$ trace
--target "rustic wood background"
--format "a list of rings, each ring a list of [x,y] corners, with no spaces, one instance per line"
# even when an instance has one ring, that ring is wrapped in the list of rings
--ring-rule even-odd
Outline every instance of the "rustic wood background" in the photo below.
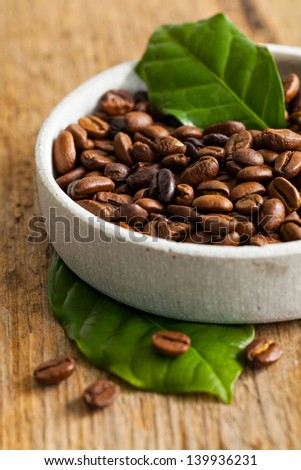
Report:
[[[253,40],[301,46],[301,2],[297,0],[184,0],[27,0],[0,0],[0,77],[1,225],[2,249],[0,255],[1,278],[0,295],[2,307],[0,323],[0,448],[11,449],[301,449],[301,366],[300,321],[259,327],[257,331],[270,335],[282,344],[285,354],[279,363],[268,370],[258,372],[246,371],[236,386],[234,402],[230,407],[205,396],[165,396],[137,391],[123,384],[120,398],[112,407],[98,413],[89,413],[79,398],[84,387],[93,380],[104,375],[86,361],[66,337],[50,311],[47,299],[47,271],[52,255],[48,244],[34,245],[26,242],[28,218],[40,212],[35,181],[34,149],[37,133],[41,124],[54,105],[68,92],[87,78],[119,62],[140,56],[153,29],[163,22],[197,20],[223,10]],[[69,353],[79,358],[79,371],[66,382],[46,390],[35,385],[31,377],[33,369],[41,361],[63,353]]]

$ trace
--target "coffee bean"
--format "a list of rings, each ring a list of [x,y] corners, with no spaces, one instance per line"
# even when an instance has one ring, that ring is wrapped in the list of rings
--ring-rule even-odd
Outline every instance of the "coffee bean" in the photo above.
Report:
[[[142,142],[136,141],[138,142],[135,142],[132,148],[131,154],[134,160],[136,161],[149,162],[153,162],[157,161],[157,157],[155,153],[151,148],[150,146]]]
[[[101,150],[106,153],[109,154],[114,154],[115,149],[114,148],[114,143],[112,140],[104,139],[102,140],[93,140],[94,146],[94,148]]]
[[[254,366],[259,368],[268,366],[274,363],[279,360],[282,355],[282,350],[279,345],[272,340],[262,336],[256,338],[250,343],[246,349],[246,357]]]
[[[225,146],[226,155],[228,158],[232,158],[234,153],[235,152],[239,150],[251,148],[253,144],[253,138],[250,132],[246,130],[241,130],[241,131],[232,135],[229,139]]]
[[[149,193],[150,197],[158,200],[163,203],[170,203],[174,197],[176,186],[175,178],[173,173],[167,168],[163,168],[153,175],[153,177],[149,187]]]
[[[254,194],[250,194],[245,196],[238,200],[235,204],[235,210],[240,213],[244,215],[257,215],[264,201],[261,195],[256,193]]]
[[[174,220],[177,220],[185,222],[195,222],[197,219],[197,213],[195,209],[191,207],[180,205],[175,205],[171,204],[167,206],[167,212],[170,217]]]
[[[92,149],[90,150],[86,150],[82,152],[80,156],[80,160],[83,166],[89,170],[103,170],[108,163],[112,163],[116,161],[116,157],[112,156],[108,156],[104,155],[103,150]]]
[[[84,199],[88,196],[96,193],[100,191],[110,191],[114,189],[115,185],[113,181],[109,178],[100,176],[101,177],[89,177],[76,180],[68,185],[67,194],[73,199]]]
[[[267,165],[273,165],[279,155],[279,153],[271,150],[263,149],[259,149],[258,152],[263,156],[264,162]]]
[[[155,213],[164,214],[165,210],[165,209],[164,205],[157,200],[156,199],[146,198],[142,198],[135,201],[135,202],[149,213]]]
[[[183,154],[172,154],[174,155],[169,155],[163,158],[161,161],[162,166],[170,169],[174,171],[181,171],[188,167],[189,166],[191,161],[190,157],[187,156]]]
[[[257,194],[264,195],[266,191],[265,187],[261,184],[257,182],[245,182],[238,185],[232,189],[231,194],[231,199],[232,201],[236,201],[242,198],[251,194]]]
[[[189,350],[191,342],[189,336],[183,333],[175,331],[159,331],[152,336],[152,344],[156,351],[157,351],[163,355],[170,357],[175,357],[181,355],[185,353]]]
[[[111,381],[107,380],[98,380],[87,387],[83,394],[83,400],[87,405],[93,409],[101,409],[106,407],[110,405],[114,402],[118,395],[120,391],[119,386],[115,383]]]
[[[258,152],[250,148],[246,148],[248,149],[239,149],[233,152],[233,159],[234,161],[244,165],[250,166],[251,165],[263,165],[264,161],[263,156]]]
[[[34,377],[36,381],[40,384],[45,385],[51,385],[56,384],[66,379],[72,375],[75,370],[76,366],[74,359],[66,356],[62,356],[52,359],[41,364],[34,370]]]
[[[227,198],[223,196],[219,195],[205,195],[201,196],[193,200],[192,206],[196,208],[201,211],[208,212],[215,212],[220,213],[229,212],[233,210],[233,205],[231,201]]]
[[[176,190],[175,204],[187,206],[191,205],[194,198],[194,191],[192,187],[191,186],[184,183],[182,183],[177,185]]]
[[[109,124],[100,118],[94,115],[89,115],[91,116],[84,117],[79,119],[78,124],[87,131],[88,136],[92,139],[101,139],[105,137],[108,133],[109,129]]]
[[[146,137],[154,141],[154,140],[166,137],[169,135],[169,131],[165,127],[157,125],[150,125],[150,126],[143,128],[140,132]]]
[[[99,104],[101,109],[110,115],[122,115],[127,113],[131,111],[134,107],[135,102],[131,94],[124,90],[110,90],[104,94],[101,98]]]
[[[133,159],[131,155],[132,141],[129,135],[122,132],[119,132],[115,135],[114,140],[114,150],[116,155],[120,162],[131,167],[134,164]]]
[[[73,125],[69,125],[66,129],[68,131],[72,134],[76,148],[82,149],[82,150],[91,148],[95,147],[93,141],[89,140],[87,132],[84,128],[77,124],[71,124]]]
[[[96,198],[99,202],[107,202],[114,205],[118,206],[123,204],[132,203],[132,199],[133,199],[130,195],[126,194],[119,194],[113,193],[109,191],[100,191],[95,194]]]
[[[113,221],[118,221],[120,220],[125,222],[131,226],[138,224],[145,224],[147,221],[148,214],[146,210],[136,203],[132,203],[130,204],[124,204],[117,208],[112,218]]]
[[[97,217],[100,217],[106,207],[106,204],[100,202],[95,200],[87,199],[79,199],[81,200],[76,200],[76,203]],[[114,212],[116,208],[116,206],[111,206],[114,208]],[[107,216],[107,211],[105,213]]]
[[[249,220],[244,216],[238,214],[236,215],[235,213],[235,218],[237,221],[236,231],[240,236],[240,244],[245,244],[249,241],[251,237],[255,236],[257,232],[257,228],[255,224],[250,220]]]
[[[72,182],[83,177],[86,173],[86,169],[84,167],[80,166],[62,175],[56,179],[56,183],[63,189],[64,189]]]
[[[230,158],[226,160],[226,169],[229,174],[234,175],[238,174],[238,172],[239,172],[243,169],[243,165],[240,164],[236,162]]]
[[[262,205],[260,210],[259,219],[259,228],[265,232],[274,232],[278,230],[280,226],[283,222],[285,218],[285,209],[284,205],[280,199],[272,198],[265,201]]]
[[[62,131],[54,141],[54,164],[56,169],[58,173],[63,174],[68,172],[74,169],[76,162],[76,150],[73,135],[68,131]]]
[[[125,129],[125,121],[124,117],[117,117],[113,119],[110,122],[109,128],[108,135],[110,138],[114,139],[116,135],[120,132],[123,132]]]
[[[155,164],[148,166],[139,168],[133,173],[129,176],[127,177],[126,182],[129,186],[135,190],[142,189],[140,188],[148,187],[150,184],[154,175],[161,169],[161,165],[157,164]]]
[[[213,244],[217,244],[221,246],[238,246],[240,243],[240,236],[238,232],[234,231],[230,233],[229,233],[224,236],[213,236],[212,238],[212,242]]]
[[[226,154],[226,153],[225,149],[218,146],[207,146],[204,148],[202,148],[198,150],[198,155],[199,159],[202,157],[208,157],[210,156],[215,158],[219,161],[223,161]]]
[[[204,135],[215,133],[223,134],[227,136],[230,136],[239,132],[245,129],[245,125],[242,123],[238,121],[228,120],[230,121],[225,121],[214,124],[206,128],[204,132]]]
[[[179,140],[174,137],[170,136],[169,136],[161,138],[157,139],[156,138],[156,143],[158,151],[158,153],[162,156],[166,156],[174,154],[178,154],[182,153],[184,154],[186,150],[186,146]]]
[[[271,198],[275,197],[279,199],[284,203],[287,213],[294,211],[299,209],[300,205],[300,195],[297,189],[286,179],[282,177],[277,177],[269,184],[268,189],[268,193]]]
[[[229,137],[223,134],[217,133],[212,133],[204,136],[203,140],[205,145],[208,146],[212,145],[213,146],[225,147],[225,146],[229,139]]]
[[[182,174],[181,182],[188,184],[192,186],[196,186],[203,181],[214,179],[218,173],[219,169],[219,164],[216,158],[208,156],[210,157],[202,157],[202,159],[186,168]]]
[[[225,235],[236,230],[238,222],[234,217],[223,214],[209,214],[204,216],[204,215],[200,216],[200,220],[202,224],[204,232],[209,232],[215,235]]]
[[[226,197],[230,197],[230,190],[227,184],[221,181],[217,180],[210,180],[200,183],[197,187],[197,191],[199,195],[218,194],[219,194]]]
[[[127,113],[125,116],[125,128],[128,133],[133,134],[136,132],[138,132],[149,126],[153,124],[153,120],[151,116],[149,114],[141,112],[134,111]]]
[[[191,138],[202,139],[203,135],[202,131],[198,128],[193,126],[185,125],[178,127],[177,129],[173,131],[172,136],[179,140],[184,141],[187,139]]]
[[[265,147],[269,149],[273,150],[277,152],[284,152],[290,150],[301,150],[301,135],[294,132],[288,129],[267,129],[262,132],[262,141]]]
[[[104,176],[108,177],[109,178],[116,183],[119,183],[125,181],[125,180],[130,173],[131,172],[131,168],[126,165],[119,163],[114,162],[106,165],[104,171]]]
[[[185,243],[204,244],[211,244],[211,240],[212,236],[210,233],[207,233],[202,231],[198,231],[195,233],[191,234],[187,236],[183,242]]]
[[[300,87],[300,82],[299,77],[294,73],[290,73],[283,81],[283,86],[284,90],[285,100],[286,103],[290,103],[296,96],[299,91]]]
[[[247,166],[241,169],[236,175],[237,180],[240,181],[252,181],[259,182],[271,180],[273,177],[273,172],[272,168],[266,165],[261,165],[259,166]]]
[[[277,175],[282,176],[289,180],[296,176],[300,173],[301,169],[301,151],[287,151],[280,154],[275,161],[274,170]]]

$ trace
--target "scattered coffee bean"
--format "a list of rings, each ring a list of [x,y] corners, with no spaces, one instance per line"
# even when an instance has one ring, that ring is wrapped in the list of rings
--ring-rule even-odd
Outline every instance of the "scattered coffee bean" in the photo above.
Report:
[[[175,357],[183,354],[189,350],[191,341],[189,337],[185,334],[180,332],[174,331],[159,331],[152,336],[152,345],[156,350],[163,355],[170,357]]]
[[[256,338],[250,343],[246,349],[246,356],[249,361],[255,367],[262,368],[270,365],[274,363],[279,360],[282,355],[282,350],[279,345],[272,340],[262,336]]]
[[[51,385],[56,384],[70,377],[75,370],[76,367],[75,360],[69,357],[65,356],[62,356],[52,359],[41,364],[34,370],[34,377],[36,381],[40,384],[45,385]]]
[[[83,400],[87,405],[93,409],[101,409],[106,407],[110,405],[114,402],[118,395],[120,390],[119,386],[115,383],[111,381],[107,380],[98,380],[87,387],[83,394]]]

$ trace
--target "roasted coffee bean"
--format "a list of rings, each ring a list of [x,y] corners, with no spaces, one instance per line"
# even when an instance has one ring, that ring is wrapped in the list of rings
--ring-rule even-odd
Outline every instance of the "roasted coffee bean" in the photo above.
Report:
[[[215,133],[223,134],[227,136],[230,136],[239,132],[245,129],[245,125],[242,123],[238,121],[228,120],[230,121],[225,121],[214,124],[206,128],[204,132],[204,135]]]
[[[226,234],[236,230],[238,222],[234,217],[224,214],[209,214],[204,216],[204,215],[200,216],[199,221],[201,222],[204,232],[209,232],[215,235],[226,235]]]
[[[100,217],[101,212],[102,213],[106,206],[107,205],[103,203],[95,200],[87,199],[79,199],[81,200],[76,200],[76,203],[97,217]],[[114,212],[117,206],[111,206],[114,207]]]
[[[275,161],[274,170],[277,175],[282,176],[289,180],[296,176],[300,173],[301,169],[301,151],[287,151],[282,153],[281,153]]]
[[[104,139],[102,140],[93,140],[94,146],[94,148],[101,150],[104,152],[106,152],[108,154],[114,154],[115,149],[114,148],[114,143],[112,140]]]
[[[114,224],[119,226],[125,229],[136,232],[140,233],[142,232],[138,229],[134,227],[132,227],[124,222],[120,221],[121,222],[115,222]]]
[[[265,201],[264,202],[260,210],[259,219],[259,227],[262,231],[267,232],[276,232],[285,219],[285,209],[284,205],[280,199],[272,198]]]
[[[292,73],[286,77],[283,81],[283,86],[284,90],[285,100],[286,103],[290,103],[296,96],[299,91],[300,87],[300,81],[298,75],[294,73]]]
[[[202,131],[198,128],[193,126],[185,125],[184,125],[177,128],[172,132],[172,136],[182,141],[184,141],[187,139],[191,138],[202,139],[203,135]]]
[[[94,142],[89,139],[88,140],[88,135],[86,130],[84,128],[77,124],[71,124],[65,129],[68,131],[73,135],[73,137],[76,148],[84,150],[85,149],[93,148],[94,146]]]
[[[155,174],[161,169],[161,165],[157,164],[152,165],[138,168],[134,173],[127,177],[126,182],[129,186],[135,190],[141,189],[149,186],[151,182],[154,175]]]
[[[110,405],[114,402],[118,395],[120,390],[119,386],[115,383],[111,381],[107,380],[98,380],[87,387],[82,396],[83,400],[87,405],[93,409],[101,409],[106,407]]]
[[[153,141],[157,139],[166,137],[169,135],[169,131],[165,127],[158,125],[151,125],[149,126],[144,128],[140,131],[144,136]]]
[[[202,157],[202,159],[186,168],[182,174],[181,181],[192,186],[196,186],[203,181],[214,179],[218,173],[219,169],[219,164],[216,158],[212,157]]]
[[[53,155],[55,167],[59,174],[63,174],[68,172],[74,169],[76,162],[76,150],[73,136],[71,132],[67,131],[62,131],[54,141],[54,155]]]
[[[256,338],[250,343],[246,349],[246,357],[254,366],[259,368],[268,366],[274,363],[279,360],[282,355],[282,350],[279,345],[272,340],[262,336]]]
[[[262,165],[264,164],[264,160],[262,155],[258,152],[250,148],[246,148],[248,149],[239,149],[233,152],[233,159],[234,161],[244,165],[250,166],[251,165]]]
[[[268,193],[271,199],[275,197],[279,199],[284,203],[287,213],[294,211],[299,209],[300,205],[300,195],[296,187],[291,184],[288,180],[282,177],[277,177],[269,184],[268,189]]]
[[[90,150],[86,150],[82,152],[80,156],[80,160],[83,166],[89,170],[103,170],[108,163],[112,163],[116,161],[116,157],[112,156],[108,156],[104,155],[102,150],[92,149]]]
[[[167,206],[167,212],[170,217],[174,220],[178,220],[184,222],[195,222],[197,219],[197,213],[195,209],[191,207],[171,204]]]
[[[148,198],[149,196],[149,189],[147,188],[142,188],[135,193],[133,197],[133,202],[135,202],[140,199],[143,198]]]
[[[277,244],[281,242],[282,241],[278,238],[278,234],[272,233],[270,233],[266,235],[259,233],[254,236],[250,237],[249,241],[249,245],[254,246],[265,246],[269,244]]]
[[[205,145],[208,146],[212,145],[213,146],[225,147],[226,144],[229,138],[229,137],[223,134],[217,133],[212,133],[204,136],[203,140]]]
[[[204,244],[211,244],[212,235],[209,233],[208,233],[201,231],[196,231],[198,232],[189,235],[182,241],[185,243]]]
[[[205,195],[201,196],[193,200],[192,206],[196,208],[200,211],[208,212],[219,213],[229,212],[233,210],[233,205],[231,201],[227,198],[223,196],[219,195]]]
[[[271,150],[263,149],[259,149],[258,152],[262,155],[264,159],[264,163],[267,165],[273,165],[279,155],[279,153]]]
[[[169,155],[163,158],[161,161],[162,166],[163,166],[170,169],[174,171],[181,171],[188,167],[189,166],[191,161],[190,157],[187,156],[183,154],[172,154],[174,155]]]
[[[250,132],[246,130],[242,130],[236,134],[233,134],[229,139],[225,146],[226,155],[229,159],[233,157],[233,153],[239,150],[251,148],[253,143],[253,138]]]
[[[288,129],[267,129],[262,132],[262,140],[265,147],[269,149],[273,150],[277,152],[284,152],[290,150],[301,150],[301,135],[294,132]]]
[[[176,190],[175,204],[187,206],[191,206],[193,199],[194,201],[194,190],[191,186],[184,183],[182,183],[177,185]]]
[[[199,150],[203,148],[205,145],[202,139],[188,138],[183,142],[186,147],[186,151],[185,154],[195,160],[199,159],[198,154]]]
[[[226,183],[223,182],[218,180],[210,180],[200,183],[197,187],[197,192],[199,195],[218,194],[219,194],[226,197],[230,197],[230,190]]]
[[[266,165],[263,165],[259,166],[248,166],[241,169],[236,175],[237,180],[241,182],[242,181],[252,181],[259,182],[271,180],[273,177],[273,172],[272,168]]]
[[[172,221],[162,218],[164,219],[158,219],[156,223],[157,223],[156,228],[157,236],[166,240],[171,240],[179,242],[183,241],[191,230],[191,224],[176,221]]]
[[[257,215],[264,201],[261,195],[256,193],[254,194],[250,194],[239,199],[235,204],[235,210],[240,213],[244,215]]]
[[[114,150],[117,157],[120,162],[131,167],[134,164],[133,159],[131,154],[132,142],[132,141],[129,135],[122,132],[120,132],[115,135],[114,140]]]
[[[262,142],[261,138],[262,132],[258,130],[249,130],[250,133],[252,137],[253,141],[253,145],[252,145],[255,150],[258,150],[262,148]]]
[[[123,132],[125,129],[125,121],[124,117],[117,117],[113,119],[110,122],[109,128],[108,135],[110,138],[114,139],[116,135],[120,132]]]
[[[212,238],[212,242],[213,244],[217,244],[221,246],[239,246],[240,242],[240,236],[238,232],[234,231],[222,236],[213,236]]]
[[[153,123],[153,119],[149,114],[141,112],[134,111],[127,113],[125,116],[125,130],[131,134],[141,131],[145,128],[152,125]]]
[[[219,161],[223,160],[226,154],[226,152],[224,148],[217,146],[206,146],[206,147],[199,150],[198,151],[198,155],[199,159],[202,157],[208,157],[210,156],[215,158]]]
[[[51,385],[56,384],[66,379],[72,375],[76,368],[75,360],[69,357],[65,356],[62,356],[52,359],[41,364],[34,370],[34,377],[36,381],[40,384],[45,385]]]
[[[131,111],[134,107],[135,102],[131,94],[124,90],[110,90],[104,94],[101,98],[99,104],[101,109],[110,115],[122,115],[127,113]]]
[[[166,356],[171,357],[175,357],[181,355],[185,353],[189,350],[191,342],[189,336],[181,332],[173,331],[159,331],[152,336],[152,344],[156,351]]]
[[[106,165],[104,171],[104,175],[112,180],[116,183],[119,183],[124,182],[127,177],[131,172],[131,168],[126,165],[119,163],[113,162],[115,163],[110,163]]]
[[[94,115],[89,115],[91,116],[84,117],[79,119],[78,124],[87,131],[88,135],[91,139],[101,139],[105,137],[108,133],[109,129],[109,124],[100,118]]]
[[[77,180],[69,184],[67,190],[67,194],[73,199],[84,199],[88,196],[96,193],[100,191],[110,191],[114,189],[115,185],[113,181],[109,178],[100,176],[101,177],[88,177]]]
[[[179,140],[174,137],[170,136],[165,137],[156,139],[156,143],[158,151],[158,153],[162,156],[166,156],[174,154],[184,154],[186,150],[186,146]]]
[[[86,169],[84,167],[80,166],[62,175],[56,179],[56,183],[63,189],[67,188],[68,184],[72,182],[83,177],[86,173]]]
[[[142,142],[136,141],[138,142],[135,142],[132,148],[131,154],[134,160],[136,161],[149,162],[153,162],[157,161],[157,157],[155,153],[150,146]]]
[[[91,171],[89,171],[86,173],[85,174],[83,177],[84,178],[95,176],[103,176],[103,172],[95,170]]]
[[[280,228],[280,233],[282,240],[286,242],[291,241],[301,240],[301,221],[298,217],[298,220],[285,221]]]
[[[237,221],[236,230],[236,231],[240,236],[240,243],[242,244],[246,244],[253,235],[254,237],[257,232],[257,229],[255,224],[250,220],[249,220],[244,216],[239,216],[239,214],[234,216]]]
[[[130,195],[126,194],[118,194],[107,191],[101,191],[95,194],[95,200],[96,200],[100,202],[109,203],[118,206],[123,204],[132,203],[133,199]]]
[[[127,194],[132,195],[133,193],[132,189],[125,183],[123,183],[113,190],[113,193],[120,194]]]
[[[231,191],[231,199],[232,201],[236,201],[242,198],[251,194],[256,194],[256,193],[261,195],[265,194],[266,190],[264,186],[261,184],[257,182],[244,182],[234,187]]]
[[[293,113],[301,110],[301,92],[299,91],[296,95],[294,99],[289,103],[289,110],[291,114]]]
[[[153,177],[149,187],[149,193],[150,197],[158,200],[163,203],[170,203],[173,199],[175,193],[176,185],[174,174],[167,168],[163,168],[153,175]]]
[[[117,221],[121,220],[132,226],[135,225],[140,224],[144,225],[147,222],[148,212],[135,202],[130,204],[124,204],[118,207],[115,212],[112,218],[113,221]]]
[[[164,214],[165,210],[165,209],[164,205],[157,200],[156,199],[146,198],[142,198],[134,201],[149,213],[155,213]]]
[[[243,165],[240,164],[236,162],[230,158],[231,159],[227,159],[226,164],[226,169],[229,174],[233,175],[237,175],[239,171],[240,171],[243,169]]]

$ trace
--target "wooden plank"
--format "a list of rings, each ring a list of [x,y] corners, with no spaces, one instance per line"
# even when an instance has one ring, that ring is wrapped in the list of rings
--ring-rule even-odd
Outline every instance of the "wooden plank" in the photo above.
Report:
[[[0,333],[0,447],[4,449],[173,449],[260,449],[264,448],[299,449],[301,444],[301,413],[300,322],[261,326],[258,330],[280,341],[285,351],[284,359],[268,370],[258,372],[246,371],[237,385],[233,405],[227,406],[205,396],[164,396],[136,391],[123,383],[121,397],[111,408],[99,413],[89,413],[79,398],[84,387],[93,380],[106,375],[90,365],[67,339],[52,315],[47,302],[47,271],[51,257],[51,250],[46,242],[39,245],[26,243],[28,219],[34,214],[40,214],[35,182],[34,153],[35,138],[43,120],[58,100],[82,81],[116,63],[140,56],[153,29],[159,24],[174,21],[187,21],[205,17],[223,10],[254,40],[301,45],[300,21],[301,3],[293,1],[290,9],[285,2],[264,0],[244,1],[154,0],[150,1],[90,0],[65,1],[61,0],[0,0],[0,68],[1,202],[1,235],[4,243],[0,253],[1,280],[0,289],[1,308]],[[40,361],[62,353],[69,353],[78,358],[78,373],[57,387],[41,388],[32,381],[32,371]]]

